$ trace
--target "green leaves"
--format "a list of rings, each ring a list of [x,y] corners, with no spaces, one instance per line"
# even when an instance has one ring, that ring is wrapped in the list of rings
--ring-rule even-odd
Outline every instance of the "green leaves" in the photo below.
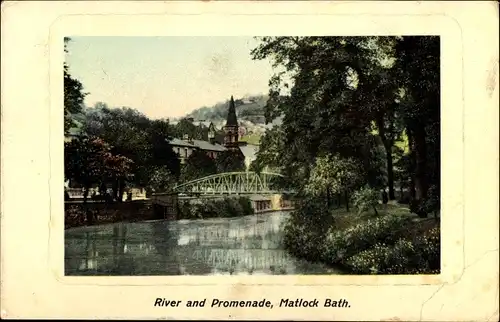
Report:
[[[218,173],[230,172],[243,171],[245,170],[245,164],[243,155],[241,153],[230,151],[225,151],[220,153],[215,160],[216,167]]]
[[[318,157],[314,166],[311,171],[309,180],[306,186],[306,191],[314,195],[323,195],[327,189],[330,189],[332,193],[339,193],[351,190],[358,185],[360,180],[359,165],[353,158],[343,158],[338,155],[327,155],[322,157]]]
[[[214,174],[217,172],[216,164],[213,159],[208,156],[205,151],[201,150],[194,150],[191,155],[187,158],[186,163],[182,168],[181,173],[180,181],[185,182],[206,176]]]
[[[65,177],[72,179],[88,187],[91,185],[100,183],[108,178],[125,178],[129,175],[133,161],[126,157],[121,155],[113,154],[109,145],[103,140],[97,137],[80,136],[69,142],[65,143]]]
[[[83,87],[82,83],[78,80],[72,77],[69,71],[69,67],[64,63],[63,67],[64,79],[64,96],[64,133],[68,134],[70,129],[75,126],[72,114],[76,114],[81,112],[83,108],[84,99],[87,94],[83,92]],[[64,40],[64,49],[66,53],[67,51],[66,45],[71,40],[67,36]]]
[[[105,103],[98,102],[93,108],[86,111],[82,127],[82,131],[89,135],[103,138],[107,142],[111,144],[113,153],[123,155],[134,161],[131,171],[134,175],[132,182],[142,186],[149,186],[154,170],[151,168],[160,168],[165,166],[171,175],[178,176],[180,171],[179,166],[179,160],[169,144],[166,140],[172,130],[167,120],[150,120],[143,114],[134,109],[126,107],[110,109]]]
[[[380,193],[376,190],[368,187],[364,187],[356,191],[353,195],[353,202],[355,207],[358,208],[358,214],[361,214],[363,212],[376,207],[379,203]]]

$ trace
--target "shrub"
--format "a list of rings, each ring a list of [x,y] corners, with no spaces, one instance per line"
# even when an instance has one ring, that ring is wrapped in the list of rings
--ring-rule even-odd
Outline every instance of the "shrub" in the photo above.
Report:
[[[250,199],[247,197],[241,197],[237,199],[240,204],[243,211],[241,215],[244,216],[250,215],[254,214],[254,210],[251,203]]]
[[[376,205],[377,207],[379,199],[379,194],[377,190],[368,187],[364,187],[357,191],[353,195],[353,201],[354,205],[358,210],[358,214],[359,214],[370,209],[374,209],[377,215]]]
[[[396,242],[406,228],[411,222],[410,218],[401,216],[389,215],[368,220],[343,230],[337,230],[333,226],[327,236],[323,244],[324,252],[324,260],[330,263],[341,263],[346,259],[358,253],[370,248],[374,245],[378,243],[388,244]]]
[[[183,201],[184,202],[179,202],[178,209],[179,212],[178,217],[180,219],[192,219],[191,208],[191,204],[190,206],[189,202]]]
[[[283,242],[285,246],[290,252],[296,256],[316,261],[320,260],[322,253],[322,245],[329,227],[333,224],[333,216],[327,209],[321,206],[323,204],[315,197],[311,197],[300,201],[296,204],[295,209],[291,214],[290,218],[284,226],[284,235]]]
[[[188,202],[179,202],[179,219],[201,219],[205,218],[230,217],[236,217],[254,214],[254,211],[248,198],[242,197],[237,199],[233,198],[226,198],[222,200],[206,200],[201,203],[191,204]]]
[[[349,258],[345,263],[353,272],[363,274],[432,274],[439,273],[440,269],[440,228],[433,228],[423,235],[411,240],[403,238],[399,239],[394,245],[377,244],[373,247],[367,250],[361,252]]]

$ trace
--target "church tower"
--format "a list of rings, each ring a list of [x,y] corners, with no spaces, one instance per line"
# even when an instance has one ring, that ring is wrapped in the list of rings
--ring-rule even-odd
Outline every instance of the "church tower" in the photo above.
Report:
[[[223,129],[225,133],[224,142],[224,146],[228,149],[233,150],[238,149],[238,124],[236,114],[234,101],[233,96],[231,96],[226,124]]]

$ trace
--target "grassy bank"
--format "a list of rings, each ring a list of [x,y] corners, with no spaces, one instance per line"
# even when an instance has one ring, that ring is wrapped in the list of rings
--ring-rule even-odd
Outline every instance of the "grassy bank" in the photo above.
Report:
[[[380,207],[378,216],[368,212],[358,214],[341,210],[327,211],[311,202],[303,202],[292,215],[290,220],[285,228],[285,244],[287,248],[293,255],[313,261],[319,261],[334,266],[341,266],[356,274],[438,274],[440,267],[440,233],[439,222],[432,219],[422,219],[410,213],[407,208],[396,206]]]
[[[224,217],[223,218],[247,216],[254,214],[254,209],[253,209],[249,198],[243,197],[237,198],[228,198],[212,200],[204,200],[199,203],[191,203],[187,201],[179,203],[179,219],[203,219]]]

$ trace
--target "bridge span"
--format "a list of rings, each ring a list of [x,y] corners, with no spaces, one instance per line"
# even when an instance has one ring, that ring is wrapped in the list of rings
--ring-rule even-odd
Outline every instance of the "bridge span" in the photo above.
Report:
[[[256,213],[286,209],[292,209],[293,207],[289,201],[283,199],[283,194],[293,194],[293,190],[280,189],[276,188],[277,181],[285,177],[277,173],[263,172],[259,173],[255,172],[247,171],[245,172],[231,172],[212,175],[197,179],[175,186],[172,191],[161,193],[156,193],[152,195],[151,199],[155,207],[162,212],[165,218],[175,218],[177,215],[177,209],[179,200],[190,200],[194,201],[209,198],[221,198],[235,196],[245,196],[249,198]]]

